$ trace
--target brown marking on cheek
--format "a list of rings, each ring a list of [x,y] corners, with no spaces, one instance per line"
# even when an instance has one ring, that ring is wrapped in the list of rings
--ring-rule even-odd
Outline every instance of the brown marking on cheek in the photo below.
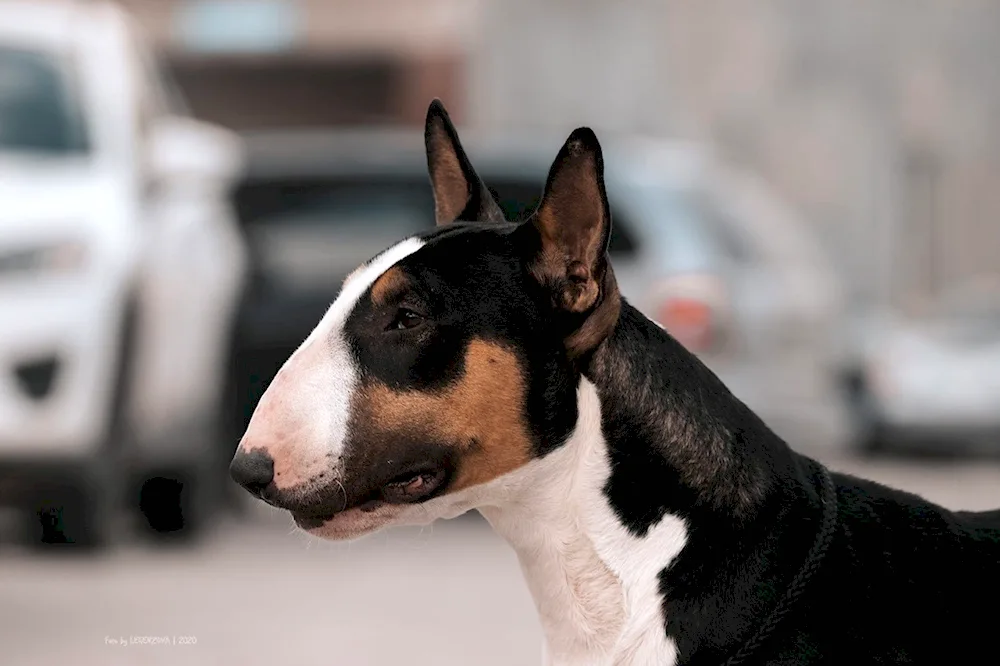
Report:
[[[320,447],[313,444],[324,439],[324,426],[301,400],[302,389],[309,381],[308,373],[324,361],[325,346],[322,340],[316,340],[303,348],[280,369],[259,402],[239,446],[244,451],[263,450],[274,462],[274,484],[281,491],[313,483],[328,482],[338,462]]]
[[[382,305],[401,294],[407,288],[407,279],[402,270],[398,267],[393,267],[382,274],[374,283],[371,287],[371,299],[374,305]]]
[[[397,392],[381,384],[368,385],[358,395],[358,407],[380,438],[391,442],[394,432],[421,433],[430,441],[452,444],[458,449],[457,471],[449,486],[449,492],[486,482],[522,466],[532,458],[531,440],[524,413],[526,389],[520,364],[511,352],[497,345],[480,340],[473,340],[468,345],[465,358],[465,372],[459,383],[440,393],[413,391]]]

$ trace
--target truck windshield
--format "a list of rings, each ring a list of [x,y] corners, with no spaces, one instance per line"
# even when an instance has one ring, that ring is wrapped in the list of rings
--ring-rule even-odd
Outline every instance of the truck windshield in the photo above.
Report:
[[[88,152],[90,148],[79,99],[66,65],[57,54],[0,46],[0,151],[11,151],[41,153],[53,155],[79,154]]]

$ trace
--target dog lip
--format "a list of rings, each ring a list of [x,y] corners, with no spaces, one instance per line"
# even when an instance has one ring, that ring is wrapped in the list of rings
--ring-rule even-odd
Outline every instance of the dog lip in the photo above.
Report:
[[[310,512],[290,511],[292,517],[297,526],[303,529],[314,529],[320,527],[327,522],[331,520],[335,517],[336,513],[331,511],[321,512]]]
[[[317,522],[322,523],[331,520],[337,515],[342,512],[342,507],[335,507],[328,504],[316,504],[311,506],[306,506],[288,507],[287,509],[296,522]]]
[[[385,504],[383,501],[378,499],[372,499],[365,502],[357,507],[360,511],[368,513],[376,510]]]
[[[266,494],[261,494],[259,497],[260,500],[269,505],[276,508],[284,508],[277,500],[273,498]]]
[[[425,468],[415,470],[397,476],[383,487],[381,492],[383,501],[392,504],[404,504],[420,502],[430,498],[444,486],[449,475],[445,468]]]

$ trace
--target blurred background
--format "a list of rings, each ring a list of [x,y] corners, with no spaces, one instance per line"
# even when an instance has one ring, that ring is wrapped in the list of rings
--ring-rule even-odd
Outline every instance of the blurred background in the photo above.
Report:
[[[133,0],[117,3],[0,0],[0,639],[6,664],[464,664],[537,663],[542,638],[513,553],[474,515],[419,531],[397,530],[352,544],[320,543],[292,529],[291,521],[241,496],[224,471],[243,428],[275,371],[317,322],[349,270],[396,240],[434,224],[420,129],[429,100],[440,96],[456,121],[471,158],[513,220],[536,205],[549,163],[572,128],[590,124],[602,139],[615,226],[610,249],[624,294],[705,361],[793,447],[834,467],[901,487],[958,510],[1000,507],[1000,77],[1000,4],[986,0],[753,0],[628,0]],[[431,600],[414,615],[398,598]],[[167,637],[169,645],[139,644],[143,637]]]

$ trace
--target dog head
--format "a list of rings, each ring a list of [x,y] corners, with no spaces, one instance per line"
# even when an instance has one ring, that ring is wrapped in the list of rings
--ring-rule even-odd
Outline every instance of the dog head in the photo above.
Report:
[[[474,170],[442,105],[435,99],[428,112],[424,137],[438,227],[422,235],[404,239],[356,269],[345,281],[337,298],[313,332],[286,362],[261,398],[230,466],[232,478],[262,500],[291,512],[298,525],[318,536],[349,539],[394,524],[422,524],[440,517],[451,517],[490,501],[490,489],[525,465],[560,446],[574,427],[581,360],[607,336],[617,320],[621,301],[607,257],[611,220],[604,185],[601,149],[591,129],[574,130],[554,160],[536,212],[522,223],[507,222],[494,198]]]

